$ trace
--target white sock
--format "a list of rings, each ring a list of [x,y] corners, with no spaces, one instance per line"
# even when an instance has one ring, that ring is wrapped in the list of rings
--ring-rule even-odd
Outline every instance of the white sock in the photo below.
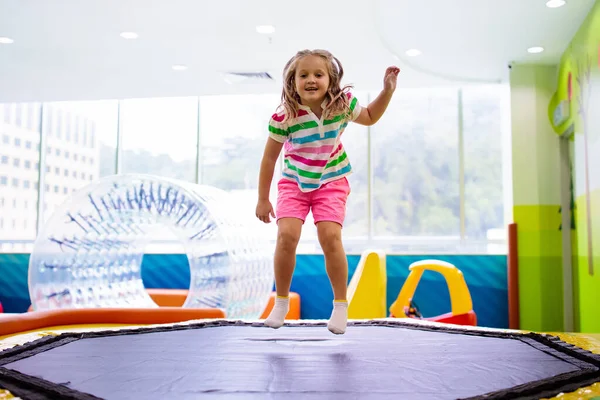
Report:
[[[264,325],[268,326],[275,329],[280,328],[283,324],[286,316],[289,311],[289,297],[283,297],[277,296],[273,307],[268,318],[264,321]]]
[[[332,313],[328,323],[328,328],[332,333],[337,334],[344,334],[346,329],[347,323],[347,317],[348,305],[347,301],[334,300]]]

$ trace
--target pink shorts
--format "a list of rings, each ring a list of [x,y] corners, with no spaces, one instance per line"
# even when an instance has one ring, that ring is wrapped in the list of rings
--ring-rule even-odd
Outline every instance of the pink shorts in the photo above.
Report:
[[[315,224],[319,222],[326,221],[336,222],[343,226],[346,212],[346,202],[351,190],[347,179],[345,177],[328,183],[313,191],[306,193],[300,191],[297,183],[283,177],[278,183],[278,192],[277,203],[275,212],[277,220],[290,217],[301,219],[303,222],[311,209]]]

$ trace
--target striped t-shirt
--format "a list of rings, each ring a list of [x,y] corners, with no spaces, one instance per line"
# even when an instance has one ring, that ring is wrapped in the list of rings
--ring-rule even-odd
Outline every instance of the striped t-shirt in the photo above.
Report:
[[[322,185],[350,174],[352,170],[350,162],[341,141],[341,137],[349,121],[342,114],[331,119],[319,119],[307,106],[299,105],[298,117],[284,121],[284,114],[278,112],[272,116],[269,123],[269,136],[275,140],[284,144],[284,167],[282,173],[283,177],[297,182],[301,191],[308,192],[318,189]],[[350,121],[354,121],[359,116],[361,109],[356,97],[349,93],[347,93],[350,109]],[[321,107],[327,106],[324,101]]]

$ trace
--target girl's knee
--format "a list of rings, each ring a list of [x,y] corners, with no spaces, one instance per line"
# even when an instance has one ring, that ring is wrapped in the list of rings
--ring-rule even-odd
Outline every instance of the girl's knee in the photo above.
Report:
[[[287,251],[295,251],[300,239],[300,231],[293,229],[288,229],[284,228],[279,230],[277,236],[277,246],[281,249]]]
[[[318,232],[318,238],[321,246],[325,254],[343,250],[341,234],[341,228],[339,224],[331,222],[325,222],[317,224]]]
[[[278,234],[278,245],[287,249],[288,248],[295,248],[299,241],[299,236],[292,232],[288,231],[280,231]]]

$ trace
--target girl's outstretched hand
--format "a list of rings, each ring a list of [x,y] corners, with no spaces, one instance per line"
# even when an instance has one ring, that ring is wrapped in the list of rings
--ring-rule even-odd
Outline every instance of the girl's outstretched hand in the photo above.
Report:
[[[394,92],[396,88],[397,78],[400,71],[399,67],[393,66],[389,66],[386,70],[384,77],[384,90],[392,92]]]

